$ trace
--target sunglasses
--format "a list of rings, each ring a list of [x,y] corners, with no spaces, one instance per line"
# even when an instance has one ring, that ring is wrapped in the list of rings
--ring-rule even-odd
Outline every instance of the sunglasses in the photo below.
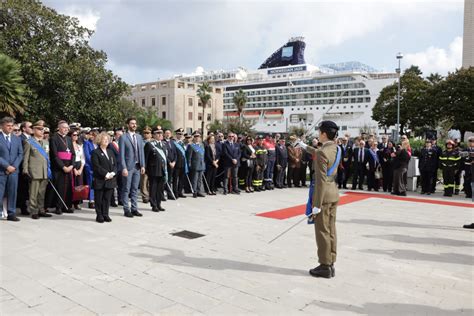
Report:
[[[72,137],[77,137],[79,135],[77,134],[72,134]]]
[[[17,129],[12,130],[15,132],[19,132],[21,130]]]

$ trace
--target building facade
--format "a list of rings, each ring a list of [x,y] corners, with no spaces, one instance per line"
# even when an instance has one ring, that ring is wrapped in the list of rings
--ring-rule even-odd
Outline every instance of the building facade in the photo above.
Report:
[[[474,66],[474,0],[465,0],[464,9],[464,18],[463,51],[463,55],[462,66],[466,68],[471,67],[469,66]]]
[[[154,109],[160,118],[166,119],[172,122],[174,129],[183,128],[188,134],[200,128],[203,119],[206,127],[215,120],[223,121],[223,89],[220,87],[212,87],[211,99],[206,107],[204,117],[202,105],[197,95],[197,91],[199,87],[199,83],[189,82],[174,78],[176,79],[162,80],[154,82],[142,83],[132,86],[132,95],[128,98],[138,105],[147,109]]]

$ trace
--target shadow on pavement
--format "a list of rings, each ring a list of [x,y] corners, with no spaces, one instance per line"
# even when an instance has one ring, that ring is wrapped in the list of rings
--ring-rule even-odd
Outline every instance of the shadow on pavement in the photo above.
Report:
[[[426,224],[417,224],[405,222],[391,221],[382,221],[370,219],[353,219],[351,220],[337,220],[337,223],[359,224],[364,225],[369,225],[381,227],[396,227],[419,228],[428,228],[432,229],[451,230],[458,230],[462,229],[462,224],[458,227],[446,226]]]
[[[421,260],[424,261],[446,263],[459,264],[472,266],[474,258],[472,255],[468,255],[455,253],[448,253],[434,254],[424,253],[412,250],[395,249],[393,250],[385,250],[365,249],[359,251],[372,254],[386,255],[396,259],[415,261]]]
[[[351,312],[359,314],[372,315],[448,315],[458,315],[462,314],[469,315],[473,314],[474,310],[470,309],[464,309],[450,310],[439,308],[434,306],[430,306],[415,304],[391,303],[365,303],[362,307],[340,303],[320,301],[313,301],[312,304],[324,309],[335,311],[342,311]]]
[[[442,238],[430,237],[416,237],[404,235],[393,234],[391,235],[365,235],[362,237],[382,239],[390,241],[394,241],[403,243],[424,244],[438,245],[458,247],[474,247],[474,242],[470,241],[457,240],[453,239]]]
[[[181,250],[144,245],[141,247],[147,247],[155,249],[168,251],[170,254],[162,255],[155,255],[147,253],[129,253],[129,255],[139,258],[147,258],[153,261],[153,262],[164,263],[186,267],[194,267],[213,270],[232,270],[251,271],[287,275],[304,276],[306,277],[308,272],[304,270],[297,270],[264,265],[218,258],[196,257],[188,256]]]

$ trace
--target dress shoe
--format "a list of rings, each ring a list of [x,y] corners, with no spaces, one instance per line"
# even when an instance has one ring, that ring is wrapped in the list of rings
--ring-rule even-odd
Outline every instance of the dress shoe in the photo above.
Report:
[[[240,191],[235,190],[231,192],[233,193],[231,194],[235,194],[240,195]]]
[[[227,195],[228,193],[225,189],[223,192],[223,195]]]
[[[52,217],[52,215],[44,212],[40,212],[39,215],[39,217]]]
[[[139,212],[137,211],[133,211],[131,212],[133,216],[138,216],[139,217],[144,216]]]
[[[175,200],[177,199],[170,194],[168,198],[168,200]]]
[[[157,209],[162,212],[166,210],[165,209],[160,207]]]
[[[206,196],[201,193],[197,193],[197,196],[200,197],[204,197]]]
[[[112,207],[118,207],[118,204],[114,202],[113,202],[109,205]]]
[[[146,204],[149,203],[149,199],[142,198],[142,202]]]
[[[93,209],[95,209],[95,203],[93,202],[89,202],[88,204],[88,208]]]
[[[39,215],[37,214],[33,214],[32,213],[31,218],[36,220],[39,219]]]
[[[130,212],[126,212],[125,211],[124,216],[129,218],[133,218],[135,216]]]
[[[193,197],[193,198],[197,198],[198,197],[196,192],[195,194],[194,192]]]
[[[24,215],[29,216],[30,214],[30,212],[26,209],[21,209],[21,215]]]
[[[75,204],[73,205],[74,209],[79,210],[81,210],[81,206],[79,204]]]
[[[331,264],[330,268],[331,266],[331,277],[335,277],[335,268],[334,264]]]
[[[405,192],[401,192],[397,195],[402,196],[407,196],[407,193]]]
[[[96,220],[98,223],[104,223],[104,217],[101,215],[97,215]]]
[[[182,194],[178,194],[178,197],[181,198],[186,198],[186,196],[185,195],[181,193]]]
[[[158,212],[159,210],[160,209],[156,207],[152,207],[152,212]]]
[[[67,213],[74,213],[74,210],[72,208],[69,208],[63,212]]]
[[[474,229],[474,223],[470,223],[472,224],[463,225],[463,228],[468,229]]]
[[[314,277],[331,278],[332,276],[332,270],[330,265],[322,265],[322,264],[317,267],[313,269],[309,270],[310,275],[311,275]]]
[[[58,208],[55,210],[55,214],[60,215],[62,215],[62,210]]]
[[[104,215],[103,218],[104,216],[104,221],[106,222],[110,222],[113,220],[108,216],[110,215]]]
[[[21,220],[15,216],[17,215],[8,215],[7,218],[8,221],[12,221],[17,222]]]

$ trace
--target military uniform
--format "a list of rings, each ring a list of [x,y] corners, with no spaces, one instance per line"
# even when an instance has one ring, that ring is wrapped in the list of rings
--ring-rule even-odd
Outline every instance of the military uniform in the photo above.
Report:
[[[334,264],[336,260],[337,248],[336,223],[336,212],[339,199],[339,193],[336,181],[337,173],[337,166],[335,166],[337,157],[338,145],[333,141],[328,139],[319,150],[315,148],[303,145],[307,151],[316,156],[313,162],[314,176],[314,190],[312,198],[313,218],[315,223],[315,230],[317,249],[320,266],[309,271],[312,276],[329,278],[334,277],[335,273]],[[321,132],[329,130],[338,131],[337,125],[331,121],[322,121],[319,127]],[[334,166],[332,173],[328,175],[328,171]]]
[[[459,169],[461,156],[460,158],[458,151],[453,150],[445,150],[439,158],[442,170],[443,176],[444,196],[452,196],[455,186],[455,179],[456,171]]]
[[[33,218],[36,219],[40,216],[45,217],[49,217],[52,215],[44,213],[45,203],[45,196],[48,183],[48,177],[51,177],[51,171],[49,163],[49,144],[47,140],[40,139],[40,140],[33,137],[24,142],[24,158],[22,168],[23,175],[27,175],[30,180],[29,191],[29,208]],[[33,128],[44,128],[44,122],[40,121],[33,125]]]

